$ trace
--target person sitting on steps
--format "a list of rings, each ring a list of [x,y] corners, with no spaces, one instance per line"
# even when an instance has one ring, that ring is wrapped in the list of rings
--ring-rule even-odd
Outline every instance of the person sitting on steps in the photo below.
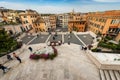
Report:
[[[20,63],[22,63],[21,58],[20,60],[19,56],[17,56],[14,52],[13,55]]]
[[[0,69],[2,69],[4,74],[5,73],[7,72],[5,71],[10,69],[11,68],[7,68],[7,67],[2,65],[1,63],[0,65]]]
[[[9,61],[14,59],[10,56],[12,55],[7,54],[7,58]]]

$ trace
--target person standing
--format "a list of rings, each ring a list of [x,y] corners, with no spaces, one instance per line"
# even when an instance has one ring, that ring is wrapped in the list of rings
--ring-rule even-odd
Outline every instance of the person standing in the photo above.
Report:
[[[54,36],[57,37],[58,36],[57,33],[56,31]]]
[[[68,45],[70,45],[70,39],[68,39]]]
[[[32,47],[27,48],[32,52],[33,48],[32,50]]]
[[[39,34],[37,34],[37,37],[39,37]]]
[[[10,60],[8,61],[13,60],[11,56],[12,55],[7,54],[7,59]]]
[[[87,49],[86,45],[84,48],[85,52]]]
[[[0,65],[0,69],[2,69],[4,74],[5,73],[7,72],[5,71],[10,69],[8,68],[7,67],[2,65],[1,63]]]
[[[88,48],[90,51],[93,46],[92,45],[88,45]]]
[[[17,56],[14,52],[13,55],[21,64],[21,58],[20,60],[19,56]]]
[[[70,45],[70,41],[68,41],[68,45]]]
[[[70,37],[68,37],[68,45],[70,45]]]
[[[82,50],[84,50],[84,46],[82,44]]]
[[[53,36],[53,40],[55,40],[55,36]]]
[[[70,39],[71,38],[69,34],[68,39]]]

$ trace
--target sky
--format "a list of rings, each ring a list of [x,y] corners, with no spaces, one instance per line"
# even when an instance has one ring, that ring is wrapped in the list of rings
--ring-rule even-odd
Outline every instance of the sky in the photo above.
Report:
[[[110,10],[120,10],[120,0],[0,0],[0,7],[4,7],[8,9],[23,10],[27,9],[31,9],[35,10],[40,13],[65,13],[70,12],[74,9],[75,12],[84,12],[82,13],[89,12],[103,11]]]

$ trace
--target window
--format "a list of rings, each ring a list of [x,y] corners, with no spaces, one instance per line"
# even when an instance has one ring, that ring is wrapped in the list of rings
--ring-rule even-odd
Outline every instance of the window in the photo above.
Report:
[[[120,23],[120,20],[116,20],[115,23],[118,24]]]
[[[102,30],[104,26],[101,26],[101,28]]]
[[[28,23],[27,19],[26,22],[27,23]]]
[[[34,21],[35,20],[32,20],[32,24]]]
[[[24,18],[27,18],[27,16],[24,16]]]
[[[106,20],[106,19],[104,19],[103,21],[105,24]]]
[[[25,24],[26,24],[26,21],[22,22]]]
[[[39,31],[41,31],[41,28],[39,28]]]
[[[111,24],[115,24],[116,22],[116,20],[112,20],[111,23]]]
[[[98,18],[95,20],[98,21]]]
[[[37,32],[37,28],[35,28],[36,30]]]
[[[112,25],[113,21],[113,19],[111,22]]]
[[[97,33],[98,33],[97,29],[96,32]]]
[[[100,25],[97,24],[97,27],[98,29]]]

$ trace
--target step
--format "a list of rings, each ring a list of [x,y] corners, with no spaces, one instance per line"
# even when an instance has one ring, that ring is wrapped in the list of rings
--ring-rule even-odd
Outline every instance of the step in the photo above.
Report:
[[[99,70],[101,80],[106,80],[105,77],[103,70]]]
[[[105,75],[106,79],[107,80],[111,80],[111,78],[109,74],[108,70],[104,70]]]
[[[116,78],[113,71],[111,70],[109,70],[109,75],[110,73],[111,80],[116,80]]]
[[[114,71],[115,75],[117,80],[120,80],[120,75],[118,71]]]

